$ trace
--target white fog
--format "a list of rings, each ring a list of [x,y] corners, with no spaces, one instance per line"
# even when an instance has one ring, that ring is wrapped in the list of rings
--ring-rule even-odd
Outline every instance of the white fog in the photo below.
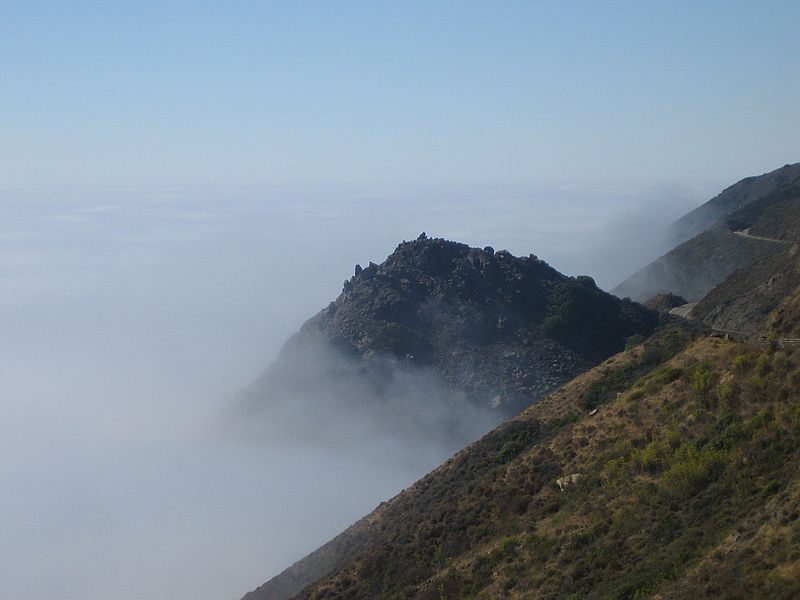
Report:
[[[375,439],[368,447],[336,450],[312,444],[236,438],[218,433],[218,421],[243,387],[260,374],[292,331],[338,295],[355,263],[381,262],[401,240],[416,238],[421,233],[523,254],[534,253],[568,275],[591,274],[606,290],[664,250],[664,225],[717,192],[713,187],[644,186],[615,189],[539,187],[387,188],[349,186],[336,188],[100,189],[4,189],[0,194],[0,472],[5,487],[0,499],[0,597],[37,599],[56,595],[63,600],[142,599],[234,600],[309,552],[442,461],[451,450],[436,444],[405,444]]]

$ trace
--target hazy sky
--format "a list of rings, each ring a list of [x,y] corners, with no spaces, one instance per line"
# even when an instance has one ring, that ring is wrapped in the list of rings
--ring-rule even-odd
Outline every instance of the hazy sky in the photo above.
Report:
[[[311,182],[657,182],[722,183],[800,160],[800,80],[795,71],[800,58],[800,3],[795,1],[641,2],[203,2],[199,1],[69,2],[27,0],[0,4],[0,182],[26,185],[63,182],[169,184]]]

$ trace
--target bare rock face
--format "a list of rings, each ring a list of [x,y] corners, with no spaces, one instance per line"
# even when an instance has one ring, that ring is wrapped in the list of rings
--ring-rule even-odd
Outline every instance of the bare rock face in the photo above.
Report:
[[[285,345],[276,361],[247,389],[243,402],[254,424],[275,425],[268,435],[344,436],[356,442],[359,436],[384,431],[393,435],[447,438],[457,448],[604,358],[622,349],[628,336],[652,333],[658,316],[633,302],[623,301],[600,290],[589,277],[568,278],[533,255],[521,258],[489,247],[481,249],[441,239],[430,239],[424,234],[414,241],[401,243],[383,263],[356,267],[339,297],[306,323]]]

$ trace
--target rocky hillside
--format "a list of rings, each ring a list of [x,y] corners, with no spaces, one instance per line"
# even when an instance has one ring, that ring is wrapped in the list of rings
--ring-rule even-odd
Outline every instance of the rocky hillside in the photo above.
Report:
[[[733,186],[686,217],[695,216],[689,221],[705,224],[713,217],[709,227],[636,273],[612,290],[614,294],[643,302],[659,293],[671,292],[697,302],[739,269],[748,269],[757,263],[771,260],[787,248],[771,240],[796,241],[800,232],[800,199],[798,192],[800,181],[800,164],[794,164],[756,178],[749,178]]]
[[[671,598],[724,597],[791,599],[800,595],[800,455],[800,348],[758,345],[705,336],[704,332],[673,328],[583,374],[467,448],[306,559],[297,563],[288,573],[303,599],[398,598],[437,600],[444,598]],[[245,597],[249,600],[287,597],[289,592],[269,583]]]
[[[566,277],[535,256],[513,257],[509,252],[475,248],[442,239],[428,239],[424,234],[414,241],[402,243],[382,264],[357,267],[338,298],[304,325],[283,347],[278,358],[247,391],[243,402],[249,423],[264,424],[268,435],[336,436],[341,429],[350,443],[357,443],[359,436],[384,431],[400,435],[442,436],[464,444],[597,362],[623,349],[629,337],[651,334],[659,317],[637,304],[619,299],[598,289],[590,277]]]

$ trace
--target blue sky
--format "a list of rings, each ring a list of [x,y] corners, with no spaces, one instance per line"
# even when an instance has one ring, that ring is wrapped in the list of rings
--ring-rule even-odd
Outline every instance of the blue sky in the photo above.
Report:
[[[588,184],[631,182],[725,183],[800,160],[800,35],[800,3],[794,2],[155,2],[25,2],[4,2],[0,8],[0,182],[11,185],[108,184],[440,183],[533,182]]]

